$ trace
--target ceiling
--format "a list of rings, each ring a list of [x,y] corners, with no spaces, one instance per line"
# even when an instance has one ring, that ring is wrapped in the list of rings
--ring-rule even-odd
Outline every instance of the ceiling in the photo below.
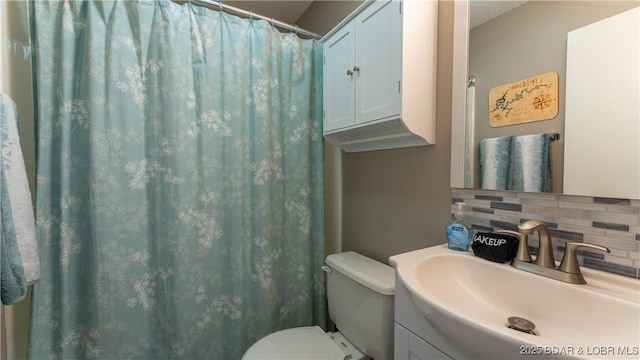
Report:
[[[281,0],[277,1],[267,0],[256,0],[252,1],[240,0],[230,0],[228,1],[223,1],[223,4],[239,8],[247,11],[290,24],[295,24],[300,17],[307,9],[314,0]]]
[[[505,13],[516,7],[521,5],[527,2],[527,0],[502,0],[498,1],[492,0],[470,0],[470,28],[473,28],[479,25]]]
[[[304,13],[314,0],[230,0],[226,1],[222,0],[223,4],[239,8],[247,11],[290,24],[295,24],[301,16]],[[527,2],[527,0],[470,0],[471,17],[470,24],[471,28],[481,24],[507,12],[512,9]]]

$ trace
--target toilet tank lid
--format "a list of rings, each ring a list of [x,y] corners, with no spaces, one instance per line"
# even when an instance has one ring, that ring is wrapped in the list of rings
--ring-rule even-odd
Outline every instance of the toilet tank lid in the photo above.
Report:
[[[374,260],[352,251],[328,255],[325,262],[333,269],[337,271],[378,293],[386,295],[393,295],[395,288],[394,268]]]

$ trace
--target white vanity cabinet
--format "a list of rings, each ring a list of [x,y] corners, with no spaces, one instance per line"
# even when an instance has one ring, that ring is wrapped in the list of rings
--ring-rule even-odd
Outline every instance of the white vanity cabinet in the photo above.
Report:
[[[395,308],[394,349],[394,360],[420,359],[425,360],[436,360],[463,359],[467,358],[462,352],[424,318],[411,299],[410,293],[404,286],[401,279],[396,275],[395,296],[394,304]]]
[[[375,0],[364,3],[323,38],[323,122],[325,139],[347,151],[363,151],[433,144],[435,140],[435,97],[436,73],[437,1],[410,1]]]
[[[395,322],[394,333],[394,359],[397,360],[403,359],[420,360],[448,360],[452,359],[407,329]]]

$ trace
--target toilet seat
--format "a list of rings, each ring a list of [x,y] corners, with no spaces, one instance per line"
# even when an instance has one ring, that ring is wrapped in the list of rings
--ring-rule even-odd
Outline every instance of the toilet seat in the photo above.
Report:
[[[247,360],[267,359],[274,360],[297,359],[295,360],[306,359],[344,360],[345,354],[331,338],[319,326],[310,326],[282,330],[271,334],[254,343],[245,353],[242,359]]]

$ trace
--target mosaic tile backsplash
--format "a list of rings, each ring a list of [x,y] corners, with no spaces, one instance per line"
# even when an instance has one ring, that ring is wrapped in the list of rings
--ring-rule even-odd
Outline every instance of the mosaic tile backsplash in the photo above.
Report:
[[[607,247],[611,250],[610,254],[592,250],[578,250],[579,261],[582,266],[634,278],[640,279],[640,200],[617,199],[549,194],[540,194],[453,188],[451,213],[456,211],[455,203],[464,201],[467,221],[474,231],[495,231],[501,229],[516,230],[519,223],[529,220],[537,220],[545,222],[551,230],[555,260],[560,261],[564,253],[565,241],[575,241],[596,244]],[[537,253],[538,241],[537,233],[529,237],[529,245],[532,255]]]

